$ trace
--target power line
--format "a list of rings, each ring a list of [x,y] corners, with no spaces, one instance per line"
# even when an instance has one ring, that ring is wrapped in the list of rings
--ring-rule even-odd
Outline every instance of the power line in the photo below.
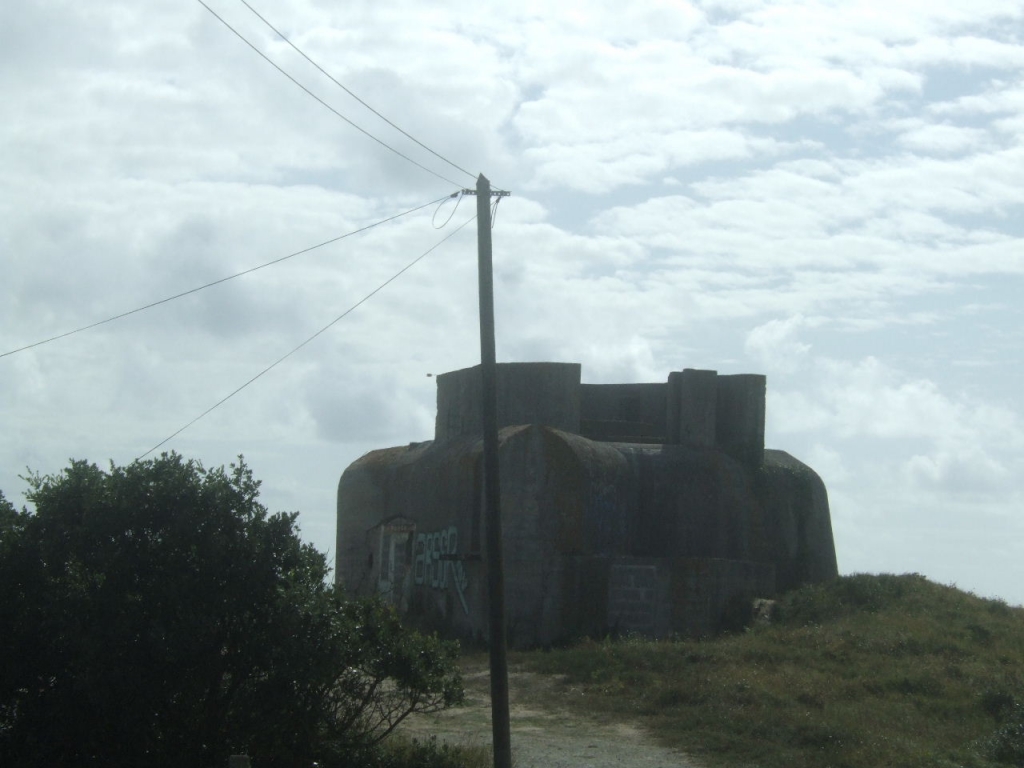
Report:
[[[325,326],[273,363],[264,369],[188,423],[166,438],[136,458],[137,462],[157,449],[200,420],[305,346],[367,301],[455,235],[476,218],[475,214],[441,240],[404,267]]]
[[[395,154],[430,174],[454,186],[460,185],[414,160],[377,137],[351,120],[311,91],[272,60],[219,15],[202,0],[196,0],[225,26],[254,51],[289,80],[330,111],[366,136]]]
[[[450,199],[456,198],[455,206],[452,211],[442,224],[438,227],[435,223],[438,214],[443,207],[444,203],[442,202],[435,211],[432,220],[432,226],[436,229],[443,229],[450,221],[454,216],[464,195],[464,191],[460,191],[451,195]]]
[[[251,273],[355,235],[449,199],[447,195],[425,204],[381,220],[353,231],[234,274],[145,305],[90,324],[7,352],[0,353],[0,358],[4,357],[52,342],[143,311],[201,291],[205,289]]]
[[[244,5],[259,19],[308,62],[349,95],[390,126],[418,145],[449,165],[474,179],[476,175],[463,168],[423,143],[390,120],[340,82],[290,40],[289,38],[272,24],[245,0],[238,0]]]

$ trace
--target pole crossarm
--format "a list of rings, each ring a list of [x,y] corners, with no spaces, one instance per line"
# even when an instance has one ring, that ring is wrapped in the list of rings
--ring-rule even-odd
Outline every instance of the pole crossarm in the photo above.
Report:
[[[460,195],[470,195],[474,196],[478,194],[477,190],[473,189],[461,189],[463,190],[451,194],[449,198],[454,198]],[[511,195],[511,191],[501,190],[490,190],[490,197],[507,197]]]

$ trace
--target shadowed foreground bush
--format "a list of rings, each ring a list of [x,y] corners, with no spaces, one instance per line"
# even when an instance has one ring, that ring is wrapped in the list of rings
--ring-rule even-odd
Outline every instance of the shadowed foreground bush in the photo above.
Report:
[[[56,476],[30,476],[28,497],[36,511],[17,511],[0,496],[0,766],[225,766],[229,754],[250,754],[257,766],[361,765],[386,757],[377,746],[405,716],[414,711],[435,711],[458,703],[463,695],[455,645],[403,629],[393,611],[380,603],[350,602],[325,582],[329,571],[324,556],[298,539],[295,514],[270,514],[258,501],[258,484],[242,461],[226,473],[165,453],[162,458],[104,470],[78,461]]]

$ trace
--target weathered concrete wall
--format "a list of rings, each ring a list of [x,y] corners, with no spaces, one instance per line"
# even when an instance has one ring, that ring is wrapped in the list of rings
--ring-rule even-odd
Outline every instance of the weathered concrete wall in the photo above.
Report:
[[[497,365],[498,427],[526,424],[546,425],[598,441],[652,444],[682,444],[700,447],[718,446],[737,459],[754,466],[761,463],[764,446],[765,376],[750,374],[720,376],[714,371],[690,369],[669,374],[668,383],[581,385],[579,364],[560,363],[512,363]],[[482,434],[480,370],[478,366],[438,375],[437,410],[435,440]]]
[[[753,598],[774,595],[776,586],[774,565],[767,563],[708,558],[675,559],[672,563],[672,632],[683,635],[696,636],[711,634],[730,627],[722,626],[728,622],[730,609],[742,602],[749,606]]]
[[[760,510],[752,491],[751,478],[744,465],[720,451],[699,449],[688,446],[617,445],[629,464],[636,479],[637,497],[634,514],[630,521],[633,555],[647,557],[712,557],[744,560],[757,558],[766,552],[759,544],[763,539]]]
[[[667,385],[659,383],[646,384],[614,384],[596,385],[584,384],[580,386],[580,404],[581,428],[575,431],[590,439],[606,441],[623,441],[656,443],[665,441],[667,433],[666,417],[667,411]]]
[[[580,432],[580,365],[565,363],[509,363],[497,365],[497,410],[499,427],[526,424],[541,424],[576,433]],[[434,439],[442,441],[465,435],[477,436],[482,434],[481,393],[482,382],[479,365],[469,368],[442,374],[437,377],[437,410]]]
[[[776,563],[778,588],[784,592],[806,583],[813,583],[835,578],[838,572],[827,493],[823,482],[813,470],[784,451],[766,449],[764,464],[757,476],[757,493],[762,505],[767,543],[770,549],[769,557]]]
[[[717,371],[686,369],[681,372],[669,373],[667,400],[668,442],[674,444],[682,444],[697,447],[711,447],[716,445],[717,397]]]
[[[357,595],[383,594],[422,625],[446,629],[467,638],[486,636],[485,574],[478,554],[486,533],[481,508],[481,440],[464,438],[371,452],[348,468],[339,482],[336,580]],[[503,520],[506,601],[510,642],[521,646],[551,643],[565,634],[563,614],[566,601],[563,557],[593,551],[626,552],[631,482],[627,462],[613,445],[596,443],[548,427],[529,426],[505,427],[498,432]],[[407,535],[413,544],[396,579],[381,571],[386,563],[394,572],[395,562],[382,556],[397,551],[386,538]]]
[[[690,447],[600,443],[546,427],[522,426],[501,429],[499,439],[509,639],[514,646],[544,645],[573,636],[614,630],[698,634],[714,631],[730,598],[772,595],[777,581],[782,589],[837,575],[824,488],[812,471],[781,452],[771,451],[757,474],[723,452]],[[356,594],[382,593],[421,624],[467,637],[483,637],[486,628],[484,571],[478,555],[484,534],[481,512],[480,440],[462,438],[370,453],[347,469],[339,486],[338,579]],[[629,593],[643,597],[633,609],[623,607]]]
[[[751,373],[717,377],[716,444],[732,456],[754,467],[759,466],[763,460],[765,420],[766,377]]]
[[[463,438],[443,444],[429,442],[368,453],[345,470],[339,482],[335,580],[355,595],[383,594],[426,625],[469,637],[481,632],[485,619],[483,610],[485,590],[483,567],[479,557],[481,537],[480,504],[482,440]],[[411,531],[403,562],[390,562],[395,578],[383,571],[385,550],[391,551],[388,527],[397,523],[399,529]]]
[[[528,426],[501,430],[499,450],[503,520],[506,601],[510,644],[522,646],[553,643],[571,634],[564,617],[567,599],[574,600],[567,580],[566,558],[600,552],[628,552],[628,531],[633,502],[631,496],[633,485],[627,461],[613,445],[598,443],[548,427]]]
[[[608,584],[607,630],[613,634],[638,634],[650,637],[664,637],[671,634],[673,617],[671,570],[665,566],[666,561],[632,558],[617,558],[611,563]]]
[[[566,563],[566,593],[573,596],[563,613],[565,637],[603,636],[609,634],[639,634],[652,637],[684,636],[697,637],[736,627],[729,625],[732,615],[755,598],[774,595],[776,591],[774,564],[769,563],[710,558],[661,557],[657,558],[589,556],[574,559]]]
[[[499,455],[509,639],[513,646],[543,645],[578,636],[616,631],[699,634],[717,630],[732,602],[837,576],[826,490],[815,472],[783,452],[763,450],[765,377],[729,376],[688,369],[657,385],[579,385],[579,366],[560,364],[499,365]],[[338,492],[337,581],[356,594],[382,594],[417,624],[463,637],[486,637],[486,583],[481,551],[485,535],[482,508],[482,442],[479,436],[479,368],[438,376],[438,440],[368,453],[343,473]],[[598,423],[606,430],[589,438],[578,432]]]

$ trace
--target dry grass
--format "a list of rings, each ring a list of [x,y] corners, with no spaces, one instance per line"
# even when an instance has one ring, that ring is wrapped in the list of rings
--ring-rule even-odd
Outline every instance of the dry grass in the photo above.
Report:
[[[490,768],[493,764],[491,751],[488,747],[441,743],[432,738],[416,738],[401,736],[391,736],[382,747],[381,768]]]
[[[878,768],[882,766],[959,766],[971,768],[1024,764],[1024,610],[929,582],[920,576],[857,575],[799,591],[781,600],[774,622],[739,634],[705,641],[587,641],[572,648],[515,655],[514,661],[536,671],[565,676],[563,685],[582,691],[574,700],[607,716],[639,719],[666,745],[681,748],[715,766]]]

